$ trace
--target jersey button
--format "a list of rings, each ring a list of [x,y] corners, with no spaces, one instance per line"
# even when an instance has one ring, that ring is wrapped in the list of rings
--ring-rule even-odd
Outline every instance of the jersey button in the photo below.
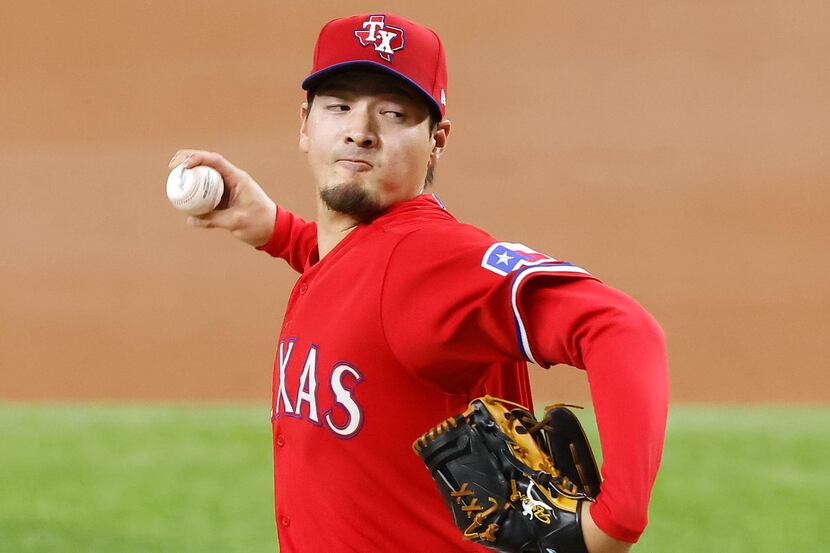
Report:
[[[308,284],[304,282],[300,285],[299,289],[299,293],[302,295],[306,293],[308,289]]]
[[[284,435],[279,434],[276,439],[276,443],[278,447],[282,447],[284,446],[286,441]]]
[[[290,526],[290,518],[287,516],[282,516],[280,521],[283,527],[287,527]]]

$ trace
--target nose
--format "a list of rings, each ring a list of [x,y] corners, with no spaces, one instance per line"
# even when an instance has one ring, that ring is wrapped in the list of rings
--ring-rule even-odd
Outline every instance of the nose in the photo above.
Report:
[[[376,146],[378,142],[378,138],[373,120],[368,110],[357,106],[353,106],[349,114],[347,124],[344,135],[346,143],[355,145],[362,148],[372,148]]]

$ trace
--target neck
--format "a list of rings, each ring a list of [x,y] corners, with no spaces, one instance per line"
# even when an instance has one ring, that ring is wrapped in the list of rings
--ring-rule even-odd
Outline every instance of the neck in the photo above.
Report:
[[[321,259],[333,249],[359,224],[359,220],[352,216],[333,211],[326,206],[318,196],[317,203],[317,225],[319,258]]]

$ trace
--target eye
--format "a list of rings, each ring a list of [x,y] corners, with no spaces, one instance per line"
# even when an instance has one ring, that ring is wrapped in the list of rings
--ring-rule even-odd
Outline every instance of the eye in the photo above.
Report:
[[[337,112],[342,112],[349,111],[350,107],[348,105],[335,103],[336,104],[329,104],[325,107],[328,111]]]
[[[382,114],[394,119],[402,119],[405,115],[401,112],[390,110],[385,110],[381,112]]]

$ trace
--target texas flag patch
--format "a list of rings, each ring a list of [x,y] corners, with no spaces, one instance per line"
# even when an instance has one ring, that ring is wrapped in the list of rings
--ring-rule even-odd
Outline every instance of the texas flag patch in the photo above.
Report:
[[[520,349],[527,360],[538,364],[532,353],[528,336],[519,306],[518,294],[523,283],[533,276],[543,274],[563,276],[565,275],[576,276],[584,275],[591,276],[586,270],[567,262],[559,261],[549,256],[536,251],[520,243],[497,242],[491,245],[484,254],[481,263],[482,267],[501,276],[508,276],[512,277],[511,290],[511,303]]]
[[[505,277],[510,273],[522,268],[547,263],[565,266],[574,266],[569,263],[559,261],[545,254],[540,253],[520,243],[497,242],[488,248],[482,259],[481,266],[486,269]]]

